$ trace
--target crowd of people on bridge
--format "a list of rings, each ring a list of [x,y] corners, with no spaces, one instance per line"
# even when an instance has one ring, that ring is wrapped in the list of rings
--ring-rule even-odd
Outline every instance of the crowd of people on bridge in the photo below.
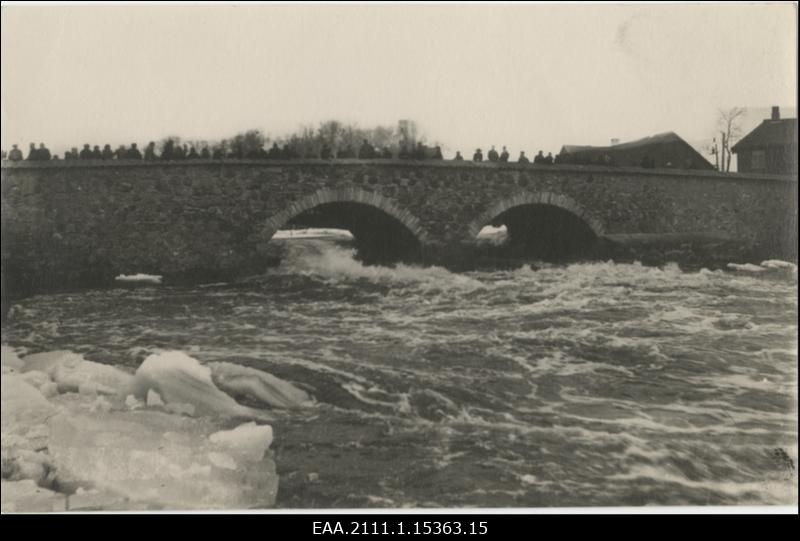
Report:
[[[497,152],[493,144],[487,155],[488,162],[509,162],[510,154],[505,146],[502,147],[502,153]],[[554,158],[552,153],[548,153],[545,157],[541,149],[533,160],[533,164],[547,165],[551,165],[558,162],[558,155]],[[484,160],[482,151],[479,147],[473,155],[473,162],[483,162]],[[524,164],[532,163],[522,150],[516,162]],[[459,161],[464,159],[458,151],[454,159]]]
[[[377,148],[365,140],[357,150],[350,145],[334,150],[327,144],[323,144],[320,149],[318,155],[303,155],[288,143],[280,146],[275,142],[268,150],[262,147],[254,150],[244,151],[243,149],[227,148],[224,142],[211,148],[204,146],[199,151],[193,146],[177,143],[170,139],[163,144],[160,152],[156,152],[156,143],[151,141],[142,152],[134,142],[129,146],[121,145],[113,150],[109,144],[105,144],[102,149],[97,145],[84,144],[80,152],[76,146],[64,153],[63,160],[124,160],[165,161],[203,159],[254,159],[277,160],[311,159],[318,158],[326,160],[335,159],[390,159],[413,160],[444,160],[440,145],[428,146],[420,142],[408,144],[402,144],[395,150],[389,147]],[[37,146],[31,143],[26,157],[15,143],[10,151],[2,150],[2,159],[14,162],[23,161],[40,161],[59,160],[59,155],[53,155],[43,142]],[[506,146],[499,154],[493,145],[487,154],[487,162],[509,162],[510,155]],[[553,157],[552,152],[546,155],[540,150],[532,160],[534,164],[549,165],[559,162],[559,156]],[[478,148],[473,155],[472,162],[484,162],[482,150]],[[531,163],[525,152],[521,151],[516,163]],[[457,150],[453,161],[463,161],[464,157]]]

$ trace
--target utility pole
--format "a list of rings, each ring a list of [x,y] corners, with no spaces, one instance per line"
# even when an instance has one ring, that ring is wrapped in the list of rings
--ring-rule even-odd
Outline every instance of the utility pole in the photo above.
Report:
[[[719,171],[719,152],[716,140],[716,138],[715,137],[712,141],[712,146],[710,150],[711,154],[714,155],[715,159],[715,169]]]
[[[721,131],[721,155],[720,163],[722,172],[725,172],[725,160],[727,145],[726,135],[724,131]]]

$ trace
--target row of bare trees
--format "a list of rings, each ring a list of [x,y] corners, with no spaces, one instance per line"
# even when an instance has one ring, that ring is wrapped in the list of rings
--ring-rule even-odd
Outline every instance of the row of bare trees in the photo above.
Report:
[[[355,124],[349,124],[336,120],[328,120],[319,124],[316,128],[310,125],[300,127],[295,133],[273,138],[256,129],[244,131],[229,138],[215,141],[211,140],[183,139],[179,136],[168,136],[156,143],[156,153],[163,154],[165,148],[184,146],[188,149],[193,147],[198,153],[206,149],[216,156],[244,158],[262,157],[268,155],[270,151],[279,148],[283,157],[310,158],[317,158],[328,153],[333,156],[342,153],[355,153],[366,142],[377,150],[390,151],[395,157],[404,146],[412,147],[425,137],[418,137],[416,124],[411,121],[404,121],[399,127],[381,126],[369,128],[362,128]]]

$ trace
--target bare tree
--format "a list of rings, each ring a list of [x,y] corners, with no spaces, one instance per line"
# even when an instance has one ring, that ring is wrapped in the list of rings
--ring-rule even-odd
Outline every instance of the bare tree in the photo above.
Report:
[[[741,136],[741,120],[746,111],[743,107],[735,107],[727,110],[721,109],[718,110],[718,127],[720,131],[721,139],[721,149],[720,170],[724,172],[729,172],[732,155],[730,149],[735,141]]]

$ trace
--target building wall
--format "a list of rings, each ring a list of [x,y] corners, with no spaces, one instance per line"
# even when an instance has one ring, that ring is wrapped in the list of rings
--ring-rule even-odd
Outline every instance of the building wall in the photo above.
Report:
[[[740,150],[737,154],[737,165],[740,172],[746,173],[797,174],[798,170],[797,154],[798,150],[796,146],[789,145],[779,146],[776,145],[768,147],[750,147]]]
[[[557,205],[581,216],[601,236],[638,235],[711,234],[763,249],[765,255],[780,257],[796,248],[797,179],[722,174],[714,172],[630,169],[581,166],[542,166],[461,162],[340,161],[242,162],[60,162],[7,164],[2,167],[2,255],[4,275],[16,287],[34,291],[102,282],[120,273],[147,272],[180,276],[226,275],[256,269],[261,263],[257,247],[294,215],[322,202],[352,200],[378,207],[404,223],[423,244],[429,261],[445,264],[453,249],[470,245],[481,222],[489,223],[489,215],[519,203],[534,202]]]

